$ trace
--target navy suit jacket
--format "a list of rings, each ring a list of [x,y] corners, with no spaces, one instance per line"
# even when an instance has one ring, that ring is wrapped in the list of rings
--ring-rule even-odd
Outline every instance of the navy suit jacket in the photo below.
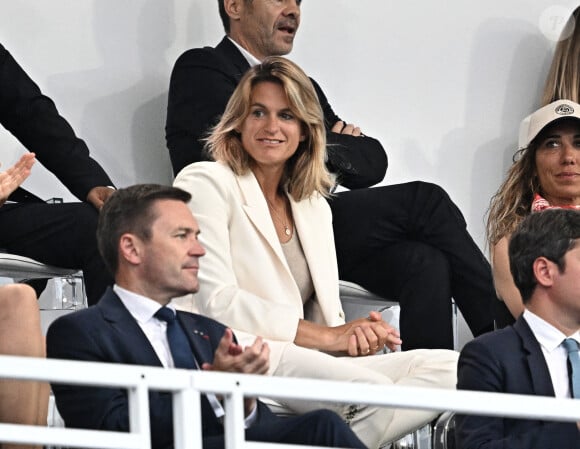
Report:
[[[479,337],[468,343],[461,352],[458,367],[458,389],[533,395],[554,397],[554,392],[548,368],[540,346],[533,333],[524,318],[520,316],[514,325]],[[517,449],[580,448],[580,433],[575,423],[568,423],[523,419],[513,419],[467,415],[457,415],[456,420],[456,431],[457,445],[459,449],[485,449],[506,448]]]
[[[175,174],[191,163],[209,159],[203,148],[203,142],[199,140],[205,138],[211,126],[215,125],[223,112],[229,99],[243,75],[249,68],[248,62],[236,47],[228,38],[224,38],[215,48],[208,47],[188,50],[179,57],[172,72],[169,93],[166,128],[166,137],[173,168]],[[320,101],[324,116],[327,133],[328,166],[330,171],[338,175],[340,184],[351,189],[368,187],[383,180],[387,168],[387,156],[379,141],[370,137],[356,137],[330,132],[330,128],[340,119],[334,112],[320,86],[312,80]]]
[[[68,122],[59,114],[53,101],[42,93],[37,85],[25,72],[6,49],[0,43],[0,124],[10,132],[30,151],[35,153],[38,160],[50,171],[81,201],[85,201],[89,191],[96,186],[113,186],[112,182],[99,164],[90,157],[88,149],[84,141],[77,137]],[[9,199],[14,201],[37,200],[39,199],[20,188]]]
[[[95,306],[58,318],[50,327],[47,334],[47,353],[50,358],[163,367],[149,341],[135,320],[110,287]],[[68,427],[122,431],[128,431],[129,426],[127,394],[124,389],[57,385],[53,386],[58,409]],[[222,324],[203,316],[178,311],[177,316],[186,331],[198,363],[213,362],[213,355],[226,328]],[[171,394],[156,391],[149,393],[152,448],[171,447],[173,443],[172,420],[172,403]],[[211,443],[223,439],[223,426],[216,418],[206,398],[202,396],[202,411],[204,447],[211,447]],[[275,418],[263,403],[258,402],[258,424],[263,424]]]

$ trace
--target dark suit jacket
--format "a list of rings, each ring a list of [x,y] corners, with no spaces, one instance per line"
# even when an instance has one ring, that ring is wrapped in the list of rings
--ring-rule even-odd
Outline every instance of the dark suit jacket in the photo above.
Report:
[[[458,368],[458,389],[544,396],[554,396],[554,391],[546,362],[539,344],[524,318],[520,317],[513,326],[480,336],[467,344],[461,352]],[[459,449],[481,449],[504,448],[517,449],[580,448],[580,433],[574,423],[564,423],[533,420],[507,419],[466,415],[458,415],[456,419],[457,445]]]
[[[47,355],[51,358],[153,366],[162,366],[153,348],[137,323],[110,287],[95,306],[59,318],[50,327],[47,334]],[[58,409],[68,427],[122,431],[128,431],[129,425],[127,396],[125,390],[56,385],[53,388]],[[185,312],[178,312],[177,317],[186,330],[201,330],[202,333],[186,332],[199,364],[213,361],[213,354],[224,332],[224,326],[209,318]],[[155,391],[150,393],[150,416],[152,448],[171,447],[173,442],[172,423],[172,403],[170,394]],[[223,436],[223,427],[216,418],[207,400],[203,396],[202,407],[204,446],[214,436]],[[268,422],[273,416],[263,404],[259,402],[258,423]]]
[[[206,136],[210,127],[216,124],[235,88],[243,75],[249,68],[248,62],[231,41],[226,36],[215,48],[208,47],[189,50],[179,57],[172,72],[169,93],[166,129],[166,138],[175,175],[188,164],[209,159],[203,150],[203,142],[199,141]],[[328,164],[330,171],[339,175],[339,182],[346,187],[353,189],[367,187],[376,184],[384,178],[387,167],[387,156],[380,143],[376,139],[369,137],[354,137],[330,132],[330,128],[341,119],[335,114],[318,84],[312,80],[320,101],[324,115],[327,132],[328,154]]]
[[[93,187],[113,185],[111,181],[100,165],[90,157],[88,149],[84,141],[78,138],[69,124],[58,112],[52,100],[44,95],[36,84],[24,71],[7,50],[0,43],[0,123],[10,132],[31,152],[35,152],[38,160],[50,171],[81,201],[85,200],[88,193]],[[18,201],[27,198],[21,190],[9,199]]]

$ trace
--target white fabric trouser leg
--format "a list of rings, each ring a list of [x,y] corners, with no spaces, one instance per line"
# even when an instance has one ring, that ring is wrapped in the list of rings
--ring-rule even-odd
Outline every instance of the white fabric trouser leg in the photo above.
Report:
[[[303,348],[292,344],[287,347],[283,354],[279,365],[273,373],[274,376],[311,378],[388,385],[441,388],[455,388],[458,353],[446,350],[418,350],[363,357],[336,357],[314,350]],[[355,404],[334,404],[323,402],[292,400],[284,400],[282,405],[296,413],[303,413],[314,409],[323,408],[334,410],[346,420],[360,439],[370,448],[375,448],[394,440],[433,420],[440,413],[436,412],[405,409],[395,409]]]

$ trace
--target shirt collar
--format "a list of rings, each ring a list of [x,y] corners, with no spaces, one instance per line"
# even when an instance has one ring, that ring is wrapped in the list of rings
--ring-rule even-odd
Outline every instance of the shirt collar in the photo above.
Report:
[[[260,64],[261,62],[260,60],[250,53],[244,48],[235,41],[228,36],[228,38],[236,47],[242,54],[247,61],[251,68],[252,67],[253,67]]]
[[[580,330],[576,332],[568,337],[563,333],[552,325],[540,317],[529,310],[525,308],[523,315],[524,318],[532,330],[536,338],[540,344],[546,351],[551,352],[559,346],[560,346],[564,339],[568,338],[572,338],[580,343]]]
[[[121,301],[135,319],[140,323],[144,323],[152,319],[155,313],[162,307],[161,304],[156,301],[123,288],[115,284],[113,287],[114,292],[118,295]],[[173,305],[169,304],[166,306],[175,312],[175,309]]]

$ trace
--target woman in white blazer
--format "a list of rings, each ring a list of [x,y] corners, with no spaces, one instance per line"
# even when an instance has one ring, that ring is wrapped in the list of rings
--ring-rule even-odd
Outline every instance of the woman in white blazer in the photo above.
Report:
[[[271,348],[270,375],[343,380],[379,384],[455,388],[457,355],[451,350],[420,350],[367,357],[381,351],[385,345],[391,349],[401,343],[398,333],[373,312],[369,317],[345,323],[338,292],[338,276],[330,209],[325,199],[334,181],[324,165],[326,143],[322,112],[310,80],[299,67],[284,58],[272,57],[250,70],[238,85],[219,123],[208,140],[208,148],[216,162],[203,162],[190,165],[177,175],[174,185],[192,193],[191,208],[199,223],[206,252],[199,271],[200,290],[193,302],[195,310],[231,326],[243,343],[253,341],[256,335],[264,336]],[[377,447],[400,436],[433,419],[436,412],[396,410],[350,404],[333,405],[299,401],[285,401],[283,405],[298,413],[322,407],[333,408],[348,421],[361,440],[370,447]]]

